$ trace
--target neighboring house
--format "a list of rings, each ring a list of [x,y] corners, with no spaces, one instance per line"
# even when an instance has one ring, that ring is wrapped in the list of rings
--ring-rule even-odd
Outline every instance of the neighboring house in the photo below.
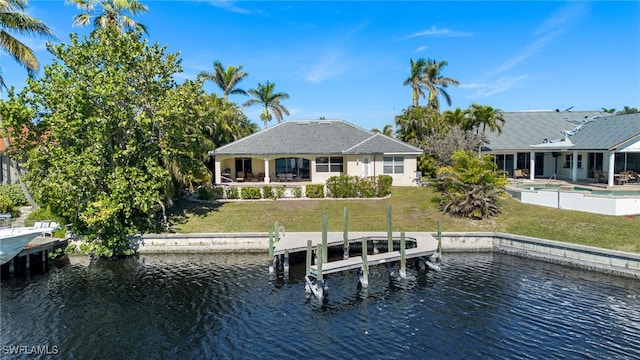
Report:
[[[6,154],[6,150],[7,148],[3,138],[0,137],[0,184],[4,185],[17,183],[18,181],[16,162],[8,157]]]
[[[314,121],[286,121],[221,147],[208,153],[215,158],[215,183],[219,184],[226,181],[242,182],[307,181],[311,183],[324,184],[329,177],[343,175],[369,177],[367,176],[390,175],[393,179],[393,185],[400,186],[416,185],[417,158],[423,153],[421,149],[387,136],[369,131],[341,120],[316,120]]]
[[[599,112],[578,112],[533,111],[529,112],[504,112],[505,123],[502,134],[489,133],[483,151],[494,155],[499,168],[507,171],[511,176],[523,174],[529,179],[542,178],[555,178],[573,181],[586,180],[605,183],[610,186],[616,184],[617,174],[624,171],[640,172],[640,113],[624,115],[612,115]]]

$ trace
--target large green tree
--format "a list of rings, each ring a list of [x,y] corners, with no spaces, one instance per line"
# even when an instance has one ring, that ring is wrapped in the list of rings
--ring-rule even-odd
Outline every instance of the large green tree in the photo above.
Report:
[[[74,16],[73,26],[86,26],[90,23],[92,18],[94,19],[93,23],[95,28],[110,27],[117,29],[121,31],[139,30],[148,33],[146,26],[135,21],[132,16],[148,11],[148,7],[137,0],[70,0],[71,3],[75,4],[83,13]]]
[[[268,126],[268,122],[272,120],[271,111],[274,114],[279,124],[282,120],[284,115],[289,115],[288,109],[280,103],[281,100],[288,99],[289,95],[283,92],[275,92],[275,83],[267,81],[265,84],[258,83],[257,89],[251,89],[247,92],[255,98],[245,102],[243,106],[259,105],[263,106],[263,111],[260,116],[264,123],[265,130]]]
[[[29,109],[13,116],[9,128],[15,129],[28,128],[27,136],[19,136],[21,149],[28,154],[27,168],[38,199],[72,224],[75,231],[84,235],[82,249],[104,256],[132,253],[129,235],[157,230],[159,211],[171,197],[171,191],[190,181],[207,180],[209,174],[201,158],[207,151],[202,121],[206,116],[201,82],[186,81],[180,86],[172,78],[181,68],[178,54],[167,54],[164,47],[141,40],[141,31],[121,32],[107,27],[97,29],[81,39],[72,33],[69,45],[48,46],[54,57],[53,63],[45,67],[45,77],[28,80],[26,88],[17,96],[9,97],[7,108],[19,104]]]
[[[434,177],[439,167],[451,165],[451,155],[457,150],[463,149],[469,151],[477,149],[480,143],[480,138],[471,132],[463,130],[461,124],[466,117],[466,111],[458,109],[454,111],[447,111],[441,114],[431,107],[424,106],[406,108],[401,114],[396,117],[397,137],[402,140],[415,146],[422,148],[425,152],[418,160],[418,168],[424,175]]]
[[[245,77],[249,76],[249,73],[242,71],[243,67],[242,65],[236,66],[231,65],[225,69],[220,61],[214,61],[214,69],[213,73],[202,71],[199,76],[212,81],[223,91],[225,99],[228,99],[229,94],[236,94],[247,95],[246,91],[237,87],[240,81],[242,81]]]
[[[220,98],[215,94],[208,94],[202,99],[206,108],[208,119],[207,123],[209,127],[211,138],[216,148],[252,134],[258,131],[258,127],[256,123],[251,122],[236,103],[230,102],[224,98]]]

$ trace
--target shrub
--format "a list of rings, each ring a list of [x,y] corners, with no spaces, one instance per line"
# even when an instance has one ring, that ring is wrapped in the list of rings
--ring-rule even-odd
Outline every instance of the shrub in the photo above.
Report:
[[[380,197],[384,197],[390,195],[392,187],[393,179],[390,175],[380,175],[379,174],[377,183],[378,187],[378,196]]]
[[[0,195],[0,213],[7,213],[11,214],[11,218],[19,216],[19,212],[16,208],[13,202],[9,197],[2,195]]]
[[[222,199],[224,196],[225,189],[223,187],[219,186],[215,186],[212,190],[213,198],[218,199]]]
[[[310,185],[306,185],[306,196],[309,198],[324,198],[324,185],[322,184],[308,184]]]
[[[331,197],[338,198],[352,198],[358,196],[358,189],[357,185],[358,181],[358,177],[353,176],[340,175],[342,176],[333,176],[328,179],[326,183],[328,192]]]
[[[460,150],[455,152],[452,156],[453,165],[449,167],[443,167],[438,172],[442,194],[439,204],[441,210],[455,216],[479,219],[498,215],[500,209],[500,197],[504,192],[504,187],[507,182],[503,172],[497,171],[497,166],[490,155],[478,157],[474,154]]]
[[[278,198],[277,192],[274,192],[274,191],[273,187],[269,186],[264,186],[262,189],[264,198],[267,199],[274,199],[274,200]]]
[[[36,221],[45,220],[58,222],[61,226],[66,223],[62,217],[58,215],[51,211],[49,207],[45,208],[39,208],[28,215],[25,221],[25,226],[32,226]]]
[[[239,195],[238,188],[233,187],[229,187],[226,191],[227,195],[227,199],[239,199]]]
[[[285,192],[285,188],[283,187],[279,187],[277,188],[276,189],[276,194],[277,198],[281,198],[284,197]]]
[[[261,195],[260,188],[256,187],[242,187],[241,190],[241,198],[244,199],[261,199]]]
[[[376,178],[372,177],[368,177],[366,178],[362,178],[357,181],[357,190],[359,197],[370,198],[378,196],[378,190],[376,184]]]
[[[302,193],[302,188],[300,187],[294,187],[293,189],[293,193],[295,198],[301,198],[303,194]]]
[[[210,200],[212,199],[214,194],[212,189],[208,187],[202,186],[197,189],[197,193],[196,194],[198,199],[203,200]]]
[[[27,200],[23,192],[20,184],[13,184],[9,185],[0,185],[0,195],[6,196],[13,202],[14,206],[22,206],[29,205]]]

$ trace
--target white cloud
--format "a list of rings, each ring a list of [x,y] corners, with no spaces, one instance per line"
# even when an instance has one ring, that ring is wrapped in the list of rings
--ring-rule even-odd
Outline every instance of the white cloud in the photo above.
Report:
[[[488,87],[489,86],[485,83],[470,83],[466,84],[460,84],[458,87],[462,89],[466,89],[471,90],[480,89]]]
[[[345,61],[342,61],[342,57],[339,51],[334,50],[326,52],[323,56],[318,57],[317,62],[306,72],[305,79],[306,80],[313,83],[317,83],[338,75],[346,70]]]
[[[514,87],[527,77],[527,75],[519,75],[514,77],[503,77],[496,80],[490,83],[484,84],[467,84],[466,87],[461,86],[462,88],[471,89],[475,89],[474,97],[484,98],[504,92]]]
[[[422,45],[424,46],[421,46],[417,47],[415,51],[418,52],[423,52],[427,50],[428,48],[429,47]]]
[[[407,37],[409,38],[420,37],[424,36],[435,37],[470,37],[474,35],[468,32],[456,31],[445,28],[438,28],[434,25],[429,29],[412,34]]]
[[[242,8],[236,5],[237,1],[231,0],[209,0],[208,2],[213,6],[233,12],[243,14],[251,14],[252,12],[253,11],[243,8]]]
[[[539,26],[537,30],[533,33],[534,39],[517,54],[503,63],[497,68],[489,73],[491,75],[496,75],[509,70],[528,58],[536,54],[567,30],[574,22],[583,18],[588,11],[588,4],[581,2],[572,2],[566,6],[562,7],[557,10]]]

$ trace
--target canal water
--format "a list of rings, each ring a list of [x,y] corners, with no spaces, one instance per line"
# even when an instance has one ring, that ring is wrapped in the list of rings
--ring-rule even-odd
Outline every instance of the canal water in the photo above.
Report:
[[[304,266],[293,266],[288,276],[268,274],[265,255],[145,255],[135,259],[68,265],[35,277],[2,280],[0,298],[0,357],[5,358],[117,359],[441,359],[640,359],[640,281],[574,269],[502,254],[481,253],[477,254],[445,254],[442,271],[423,273],[409,268],[407,280],[390,279],[386,265],[371,267],[368,289],[357,288],[357,272],[329,275],[329,294],[325,302],[305,296]]]

